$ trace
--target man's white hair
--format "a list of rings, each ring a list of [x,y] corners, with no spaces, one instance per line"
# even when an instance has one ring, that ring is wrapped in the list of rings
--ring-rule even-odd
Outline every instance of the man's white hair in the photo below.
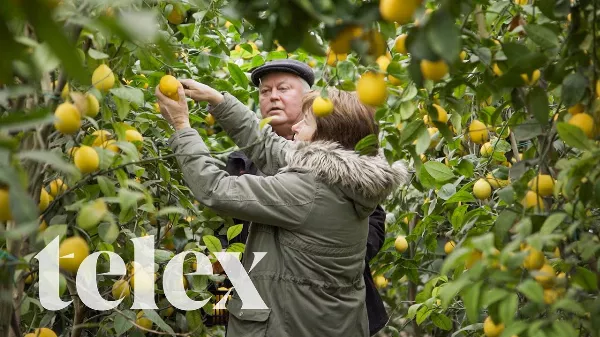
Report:
[[[307,82],[306,80],[299,76],[294,74],[291,75],[293,75],[300,81],[302,89],[303,89],[303,93],[306,93],[312,90],[310,86]],[[262,83],[262,78],[259,78],[259,88],[261,87]]]

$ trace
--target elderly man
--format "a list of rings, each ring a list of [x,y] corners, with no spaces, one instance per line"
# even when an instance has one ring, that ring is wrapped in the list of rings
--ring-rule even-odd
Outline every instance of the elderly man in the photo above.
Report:
[[[274,117],[270,123],[275,133],[287,139],[293,139],[292,126],[302,118],[302,100],[305,93],[309,91],[314,82],[314,74],[311,68],[304,63],[294,60],[285,59],[269,62],[253,70],[251,77],[253,84],[259,88],[259,106],[263,118]],[[369,228],[364,275],[366,290],[366,303],[367,307],[370,332],[371,336],[384,327],[388,319],[382,300],[375,286],[368,263],[380,250],[385,238],[385,211],[379,206],[369,218]],[[230,175],[255,174],[261,174],[247,156],[241,152],[233,152],[228,159],[226,170]],[[249,224],[242,221],[235,222],[244,224],[243,232],[232,241],[245,243],[248,235]]]

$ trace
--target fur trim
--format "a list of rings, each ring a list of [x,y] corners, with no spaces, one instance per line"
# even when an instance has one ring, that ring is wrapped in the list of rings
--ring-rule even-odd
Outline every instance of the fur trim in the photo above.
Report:
[[[352,192],[367,198],[374,198],[379,201],[384,199],[398,186],[407,182],[409,174],[404,164],[397,162],[390,166],[383,155],[373,156],[362,156],[354,151],[344,149],[336,142],[316,141],[314,142],[296,142],[294,151],[289,152],[286,159],[288,164],[282,171],[291,171],[299,169],[309,170],[325,183],[329,185],[340,185],[351,190]]]

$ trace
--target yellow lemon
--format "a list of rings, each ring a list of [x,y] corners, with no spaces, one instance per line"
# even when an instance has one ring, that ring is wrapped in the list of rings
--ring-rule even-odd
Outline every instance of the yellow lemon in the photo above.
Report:
[[[371,72],[369,72],[362,75],[358,81],[356,88],[358,97],[361,102],[366,105],[375,106],[379,106],[385,103],[387,96],[387,91],[386,86],[383,75]]]
[[[469,269],[477,262],[482,259],[483,255],[481,251],[477,250],[473,250],[465,262],[465,269]]]
[[[497,63],[494,63],[492,67],[492,69],[495,75],[498,76],[502,76],[503,74],[503,72],[499,67]]]
[[[313,59],[312,59],[308,61],[308,65],[312,68],[314,68],[317,64],[317,62]]]
[[[152,328],[153,323],[150,319],[145,316],[143,311],[139,311],[136,316],[136,324],[148,330]],[[146,334],[145,333],[148,331],[142,330],[141,329],[142,333]]]
[[[126,141],[131,142],[138,142],[143,143],[143,137],[139,131],[130,129],[131,130],[126,130],[125,137],[126,137]],[[138,144],[138,149],[141,148],[142,144]]]
[[[532,208],[533,208],[537,209],[538,207],[543,210],[544,208],[543,200],[541,198],[536,192],[531,191],[527,191],[527,192],[522,202],[523,207],[527,209]]]
[[[528,270],[537,270],[543,267],[545,262],[545,258],[543,252],[532,247],[528,246],[523,250],[528,252],[528,254],[523,261],[523,267]]]
[[[555,272],[554,268],[550,265],[548,264],[544,264],[540,270],[539,268],[538,274],[534,277],[536,281],[546,289],[551,288],[553,287],[555,276]]]
[[[424,78],[429,80],[438,81],[442,79],[449,72],[449,68],[446,62],[441,59],[437,61],[421,60],[420,66],[421,72]]]
[[[99,157],[95,149],[89,146],[84,146],[79,147],[81,148],[75,153],[74,160],[75,166],[83,173],[89,173],[93,172],[97,170],[99,166]]]
[[[457,244],[453,241],[448,241],[444,246],[444,251],[447,255],[448,254],[452,253],[456,245]]]
[[[434,119],[433,115],[431,118],[434,122],[435,121],[443,123],[447,123],[448,119],[448,115],[445,109],[439,105],[437,104],[433,104],[433,106],[436,110],[437,111],[437,115]]]
[[[576,115],[585,111],[585,108],[583,104],[579,103],[578,103],[573,106],[567,109],[568,113],[572,115]]]
[[[216,121],[213,115],[209,113],[205,119],[205,122],[208,124],[206,125],[213,126],[216,122]]]
[[[486,199],[490,197],[492,193],[492,189],[490,184],[484,179],[480,179],[474,184],[473,189],[473,193],[475,197],[481,200],[482,200]]]
[[[100,146],[105,142],[110,139],[111,139],[112,135],[109,131],[105,130],[97,130],[92,133],[92,136],[95,136],[92,146]]]
[[[460,52],[459,57],[461,61],[464,61],[465,60],[467,56],[467,52],[463,50],[463,51]]]
[[[400,24],[405,24],[411,21],[415,12],[417,8],[420,4],[420,0],[381,0],[379,4],[379,9],[381,16],[384,20],[392,22],[396,22]]]
[[[66,83],[61,92],[61,98],[66,101],[67,101],[69,96],[70,90],[69,85],[70,84]]]
[[[580,113],[573,116],[569,119],[568,123],[577,127],[583,131],[588,138],[592,138],[594,133],[594,120],[589,114],[585,113]]]
[[[80,129],[81,125],[81,116],[75,105],[68,103],[61,103],[57,108],[54,115],[56,119],[54,123],[56,130],[63,134],[74,134]]]
[[[177,25],[182,23],[185,19],[186,15],[186,11],[184,10],[179,6],[173,6],[172,10],[170,12],[167,17],[167,20],[172,24]]]
[[[389,282],[388,281],[383,275],[378,275],[374,278],[374,282],[376,286],[378,289],[382,289],[387,287]]]
[[[600,96],[600,80],[597,80],[596,85],[596,94],[599,98]]]
[[[48,328],[38,328],[32,333],[26,334],[25,337],[57,337],[56,333],[52,330]]]
[[[352,40],[360,37],[363,33],[362,27],[357,26],[348,26],[343,28],[329,44],[330,48],[334,53],[339,54],[346,54],[350,52]]]
[[[485,142],[480,149],[480,155],[483,157],[491,157],[494,151],[492,144],[489,142]]]
[[[385,72],[391,62],[391,61],[388,56],[384,55],[382,55],[377,58],[376,62],[381,70]]]
[[[10,207],[9,193],[8,189],[2,188],[0,190],[0,221],[7,221],[12,220],[12,215]]]
[[[543,297],[544,301],[547,305],[550,305],[556,302],[556,301],[559,297],[559,293],[555,290],[553,289],[544,289]]]
[[[101,144],[101,147],[109,150],[115,153],[117,153],[119,152],[119,148],[116,144],[116,141],[114,140],[108,140]]]
[[[528,185],[531,190],[535,192],[539,195],[543,197],[550,196],[553,194],[555,184],[554,179],[549,175],[541,174],[531,180]]]
[[[313,112],[316,117],[323,117],[327,116],[332,113],[334,109],[334,105],[333,104],[329,98],[324,98],[319,96],[313,101],[312,108]]]
[[[505,327],[503,323],[499,324],[495,324],[491,317],[489,315],[485,320],[483,326],[484,334],[488,337],[497,337],[501,335],[504,330]]]
[[[41,188],[40,195],[39,203],[38,207],[41,212],[45,211],[49,205],[50,201],[50,197],[48,193],[45,188]]]
[[[478,120],[473,120],[475,121],[472,121],[468,129],[469,135],[471,141],[477,144],[483,144],[483,143],[488,141],[489,140],[489,136],[487,127],[482,122]]]
[[[394,245],[396,250],[401,253],[405,252],[408,248],[408,243],[405,237],[401,235],[396,238],[395,243]]]
[[[111,69],[106,64],[102,64],[95,69],[92,76],[92,83],[98,90],[102,92],[106,92],[114,87],[115,81],[115,77]]]
[[[534,70],[530,78],[528,74],[521,74],[521,77],[527,85],[532,86],[536,84],[539,79],[541,74],[540,70],[536,69],[537,70]]]
[[[113,298],[117,300],[123,298],[129,297],[130,295],[130,288],[128,282],[125,280],[118,280],[113,284],[112,289],[112,294]]]
[[[178,86],[179,88],[179,82],[174,76],[170,75],[165,75],[160,79],[159,86],[159,90],[165,95],[171,98],[177,96]]]
[[[337,61],[342,61],[347,59],[347,54],[337,54],[331,51],[327,53],[327,62],[326,60],[327,65],[331,66],[335,66],[337,63]]]
[[[87,109],[82,113],[85,115],[92,118],[96,117],[99,112],[100,107],[98,99],[93,95],[89,93],[88,92],[85,96],[85,97],[87,104]]]
[[[64,193],[68,188],[67,184],[63,182],[60,178],[54,180],[49,184],[50,188],[50,192],[49,193],[52,197],[56,197],[59,193]]]
[[[89,254],[89,247],[85,239],[78,237],[71,237],[66,239],[60,244],[59,251],[59,262],[60,268],[73,273],[77,272],[80,265],[83,261]],[[69,255],[73,253],[73,258],[62,258],[65,256]]]
[[[367,52],[369,55],[375,58],[385,54],[387,48],[387,44],[385,39],[381,33],[375,30],[371,30],[362,36],[361,38],[369,43],[369,48]]]
[[[407,54],[406,43],[407,34],[400,34],[396,39],[394,44],[394,48],[398,53],[406,55]]]

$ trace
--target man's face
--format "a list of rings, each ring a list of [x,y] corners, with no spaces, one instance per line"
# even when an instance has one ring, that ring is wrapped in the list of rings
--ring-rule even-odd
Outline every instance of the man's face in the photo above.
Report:
[[[302,117],[301,111],[302,105],[302,99],[304,94],[301,80],[295,75],[289,73],[281,72],[279,73],[270,73],[261,78],[261,83],[259,87],[259,102],[261,113],[263,118],[270,117],[274,117],[270,124],[278,135],[286,138],[291,139],[293,135],[292,126],[298,122]]]

